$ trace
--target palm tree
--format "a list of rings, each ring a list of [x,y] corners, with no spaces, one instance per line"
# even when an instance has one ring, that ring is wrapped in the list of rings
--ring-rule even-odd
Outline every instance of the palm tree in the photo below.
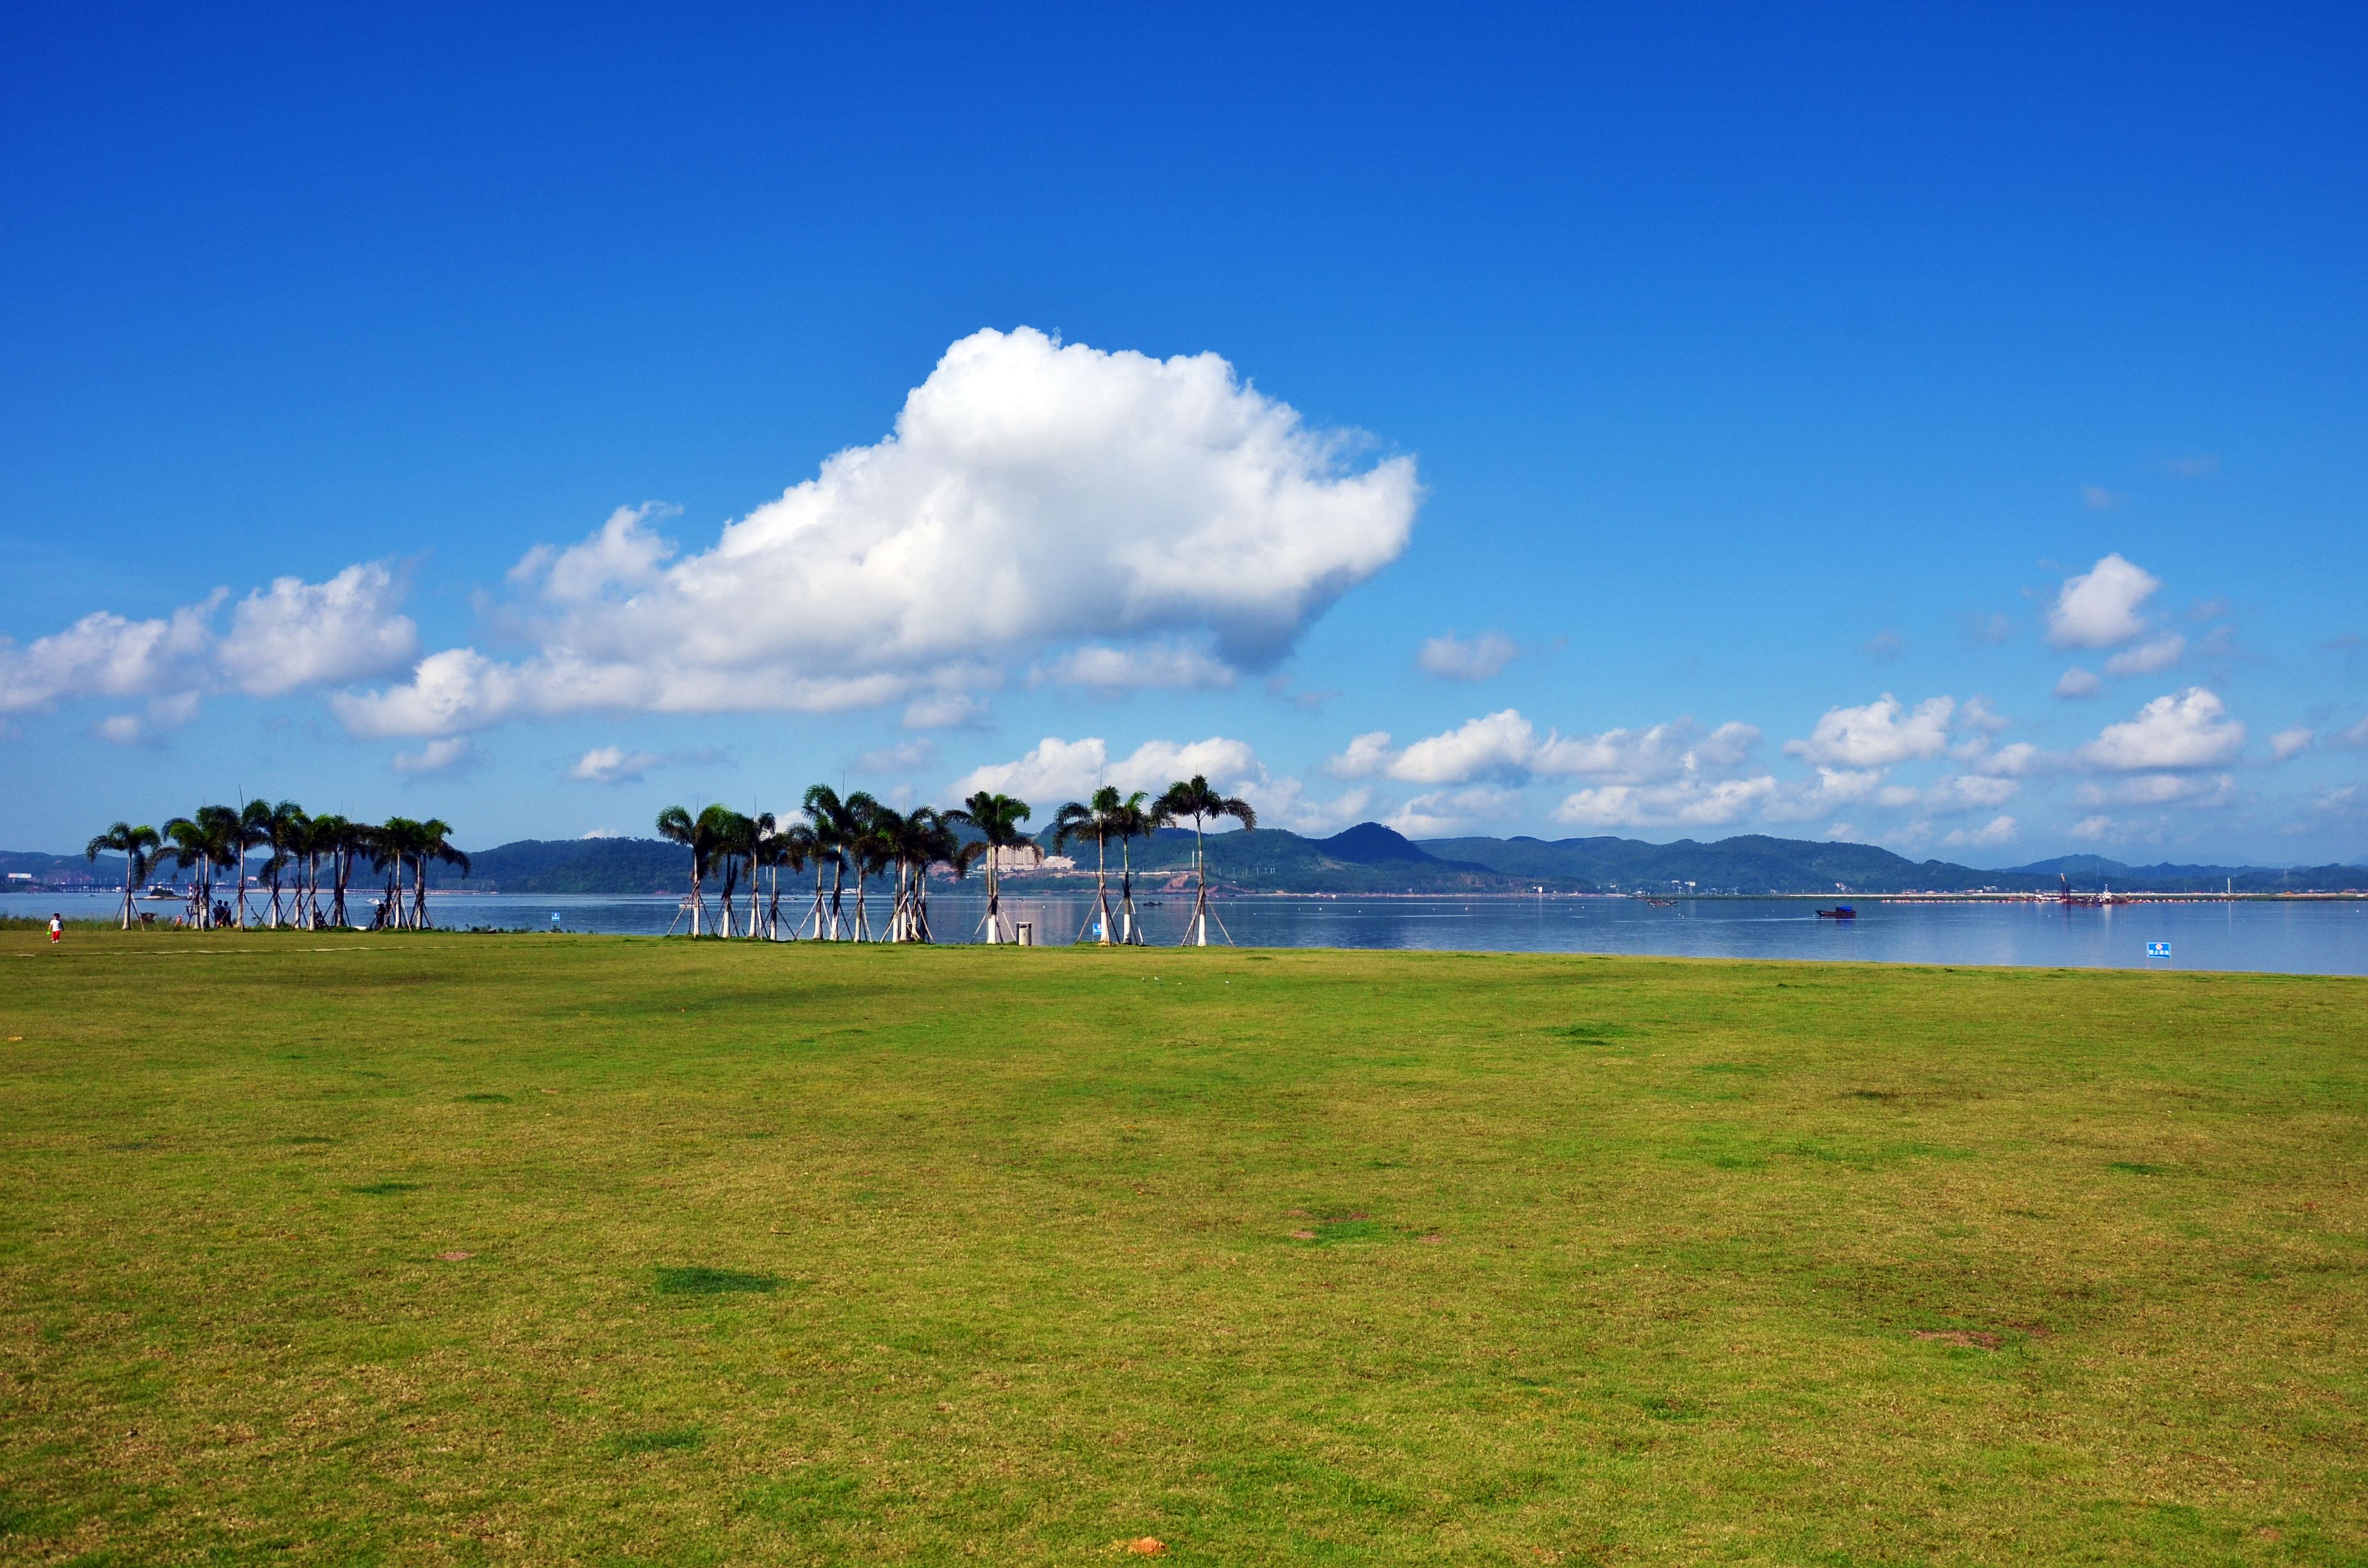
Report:
[[[333,898],[327,918],[332,927],[343,929],[348,925],[345,898],[356,859],[365,847],[367,827],[334,814],[313,819],[312,836],[315,852],[330,857]]]
[[[1239,820],[1246,832],[1256,829],[1256,810],[1243,799],[1220,796],[1201,775],[1173,783],[1159,799],[1158,807],[1172,819],[1191,818],[1195,826],[1195,865],[1198,881],[1196,904],[1181,945],[1206,947],[1209,913],[1203,831],[1205,819],[1229,816]]]
[[[776,826],[760,842],[760,862],[771,869],[770,894],[765,930],[768,939],[779,940],[780,875],[784,867],[793,872],[803,870],[814,854],[815,838],[812,825],[804,822],[793,822],[785,826]],[[773,820],[769,812],[761,820],[769,823]]]
[[[700,824],[708,830],[712,844],[711,856],[721,862],[723,882],[720,904],[719,936],[727,939],[734,936],[734,898],[742,858],[754,858],[757,824],[751,818],[719,803],[710,805],[700,813]]]
[[[169,819],[161,831],[162,845],[155,858],[158,864],[172,861],[177,870],[188,870],[191,875],[190,905],[190,925],[202,930],[210,924],[211,905],[207,876],[209,838],[202,823],[188,816]]]
[[[900,815],[862,790],[848,795],[843,801],[856,826],[848,847],[857,874],[856,908],[851,938],[859,943],[874,939],[868,923],[866,894],[868,881],[891,864],[895,835],[903,822]]]
[[[1121,930],[1119,939],[1121,945],[1144,945],[1132,896],[1131,841],[1133,836],[1149,836],[1170,820],[1165,811],[1151,801],[1147,791],[1137,790],[1121,801],[1116,812],[1113,830],[1121,839],[1122,858],[1121,896],[1119,910]]]
[[[767,846],[776,831],[776,820],[771,812],[758,812],[747,819],[749,830],[742,851],[748,862],[749,895],[746,937],[752,940],[763,935],[763,924],[759,915],[761,882],[761,867],[769,863]]]
[[[129,930],[132,924],[134,891],[144,884],[151,854],[163,842],[156,829],[146,825],[134,826],[120,820],[102,834],[92,838],[86,846],[86,859],[94,863],[101,851],[121,852],[126,858],[124,894],[121,914],[121,928]]]
[[[415,912],[414,929],[431,929],[427,903],[428,861],[457,867],[464,880],[471,872],[471,858],[450,842],[450,825],[437,818],[418,824],[412,847],[415,863],[414,897]]]
[[[263,873],[272,894],[267,926],[276,929],[280,922],[281,873],[292,862],[299,850],[308,819],[299,804],[291,801],[283,801],[262,812],[263,843],[272,851]]]
[[[958,835],[942,812],[922,806],[908,816],[902,847],[911,873],[905,897],[905,940],[928,944],[934,939],[928,915],[928,875],[930,865],[941,862],[951,864],[957,877],[966,875],[969,862]]]
[[[306,885],[302,926],[306,930],[319,929],[323,920],[319,903],[320,861],[324,855],[330,858],[332,878],[341,895],[344,880],[336,874],[341,842],[350,824],[342,817],[332,813],[310,818],[303,834],[302,850],[306,861],[305,881]]]
[[[691,937],[695,939],[701,934],[701,917],[703,914],[703,881],[713,843],[704,814],[697,820],[677,804],[662,810],[655,821],[655,829],[661,837],[683,845],[691,851]]]
[[[871,814],[879,805],[869,794],[859,790],[842,798],[827,785],[811,786],[802,801],[803,811],[813,824],[817,842],[817,902],[815,916],[817,940],[825,937],[824,915],[819,890],[819,870],[825,858],[832,866],[834,874],[827,904],[827,939],[837,940],[844,926],[842,913],[844,878],[851,861],[857,866],[858,922],[848,935],[862,940],[861,919],[864,903],[862,844]]]
[[[1018,827],[1032,814],[1027,802],[998,793],[982,790],[969,797],[961,807],[944,813],[947,824],[969,827],[980,834],[987,861],[987,911],[983,923],[989,945],[1016,940],[1016,930],[1010,937],[1004,936],[999,906],[998,852],[1015,850],[1033,841]],[[957,868],[966,869],[967,859]]]
[[[245,831],[239,810],[223,804],[199,807],[194,815],[205,836],[208,865],[207,875],[207,906],[203,928],[212,929],[218,923],[213,891],[212,867],[227,867],[234,859],[244,862]]]
[[[1098,945],[1112,945],[1111,918],[1106,886],[1106,839],[1118,831],[1121,800],[1115,786],[1103,785],[1093,793],[1088,802],[1067,802],[1053,816],[1053,847],[1057,854],[1072,840],[1090,836],[1097,844],[1097,877],[1098,915],[1095,923]]]
[[[392,817],[370,831],[368,848],[374,869],[388,872],[384,896],[374,916],[373,928],[404,928],[409,918],[404,897],[404,875],[409,865],[412,847],[423,824],[411,819]]]
[[[253,848],[265,846],[272,843],[272,807],[266,801],[258,800],[245,802],[238,812],[235,842],[238,876],[235,920],[238,928],[245,930],[247,923],[246,890],[248,881],[247,853]]]

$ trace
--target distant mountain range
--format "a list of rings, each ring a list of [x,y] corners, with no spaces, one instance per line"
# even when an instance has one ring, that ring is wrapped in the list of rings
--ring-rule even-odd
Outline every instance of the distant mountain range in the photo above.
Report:
[[[1536,888],[1568,892],[1814,893],[2052,890],[2066,876],[2076,888],[2141,892],[2324,892],[2368,889],[2368,866],[2277,868],[2162,864],[2136,867],[2094,856],[2061,857],[2006,869],[1980,869],[1937,860],[1917,861],[1869,846],[1741,835],[1710,843],[1684,839],[1665,846],[1609,836],[1560,839],[1467,837],[1414,841],[1377,823],[1365,823],[1321,840],[1273,829],[1211,835],[1207,840],[1212,879],[1241,891],[1360,893],[1509,893]],[[681,846],[655,839],[521,840],[472,854],[472,874],[463,881],[438,868],[430,878],[433,886],[520,894],[679,892],[688,890],[689,854]],[[23,871],[45,885],[120,885],[121,858],[0,852],[0,873]],[[1139,885],[1156,887],[1189,870],[1193,837],[1190,829],[1168,829],[1131,846]],[[1094,850],[1089,842],[1068,850],[1089,876]],[[1119,871],[1120,846],[1108,846],[1111,875]]]

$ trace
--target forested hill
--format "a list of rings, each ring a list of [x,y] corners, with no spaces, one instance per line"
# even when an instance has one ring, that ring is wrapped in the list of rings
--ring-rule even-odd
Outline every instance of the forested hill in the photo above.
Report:
[[[1666,892],[1672,883],[1693,882],[1698,892],[1885,892],[2054,891],[2065,875],[2076,889],[2092,891],[2107,884],[2120,892],[2211,892],[2231,885],[2240,893],[2368,889],[2368,868],[2340,865],[2307,868],[2176,866],[2133,867],[2091,857],[2069,857],[2009,869],[1978,869],[1937,860],[1914,861],[1872,846],[1782,839],[1755,834],[1706,844],[1686,839],[1664,846],[1609,836],[1543,841],[1532,837],[1423,840],[1421,847],[1437,855],[1474,862],[1519,878],[1584,880],[1605,891]]]
[[[453,887],[513,893],[680,893],[688,892],[691,856],[686,846],[659,839],[598,838],[550,841],[524,840],[471,853],[470,876],[462,881],[452,868],[431,868],[430,887]]]

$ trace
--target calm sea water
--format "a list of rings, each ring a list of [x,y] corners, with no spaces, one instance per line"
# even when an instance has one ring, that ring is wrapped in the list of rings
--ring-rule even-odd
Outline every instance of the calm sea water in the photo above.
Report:
[[[1220,917],[1241,946],[1600,953],[2050,967],[2146,968],[2147,943],[2171,943],[2171,968],[2340,974],[2368,974],[2368,902],[2346,901],[2135,905],[2071,911],[2055,905],[1888,903],[1860,897],[1856,922],[1818,920],[1808,900],[1691,900],[1663,907],[1619,898],[1460,899],[1258,897],[1221,901]],[[675,899],[582,896],[535,899],[494,895],[432,895],[431,914],[440,926],[663,934],[678,915]],[[1075,938],[1092,914],[1090,896],[1007,894],[1006,909],[1048,946]],[[117,905],[108,895],[0,895],[0,914],[109,917]],[[931,916],[941,941],[971,940],[984,912],[983,899],[968,893],[933,895]],[[1190,900],[1167,896],[1141,912],[1146,938],[1159,946],[1178,941],[1190,913]],[[142,904],[169,921],[178,904]]]

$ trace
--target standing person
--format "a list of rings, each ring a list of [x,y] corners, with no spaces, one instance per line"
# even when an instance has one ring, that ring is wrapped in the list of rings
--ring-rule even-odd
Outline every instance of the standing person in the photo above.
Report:
[[[62,941],[63,927],[62,915],[53,912],[48,929],[51,943],[54,946]]]

